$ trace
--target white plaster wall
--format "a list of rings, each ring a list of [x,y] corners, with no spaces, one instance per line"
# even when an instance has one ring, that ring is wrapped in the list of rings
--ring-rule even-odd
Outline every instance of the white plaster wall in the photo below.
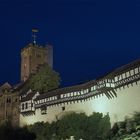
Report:
[[[129,85],[129,89],[126,85],[125,88],[117,89],[117,99],[116,97],[112,99],[109,100],[105,95],[96,97],[95,99],[93,98],[89,100],[80,102],[64,104],[64,103],[58,106],[54,106],[50,107],[47,108],[47,114],[43,115],[41,115],[41,113],[40,109],[37,109],[35,113],[35,115],[23,117],[24,116],[20,115],[20,124],[21,126],[35,123],[36,122],[46,121],[51,122],[56,120],[56,116],[61,117],[62,115],[72,111],[77,112],[84,112],[88,115],[92,114],[94,112],[101,112],[105,114],[108,112],[111,118],[111,122],[112,124],[117,121],[122,121],[127,116],[131,116],[136,111],[140,111],[140,81],[139,81],[136,86],[136,83],[133,84],[133,86]],[[62,111],[62,107],[65,106],[65,111]]]

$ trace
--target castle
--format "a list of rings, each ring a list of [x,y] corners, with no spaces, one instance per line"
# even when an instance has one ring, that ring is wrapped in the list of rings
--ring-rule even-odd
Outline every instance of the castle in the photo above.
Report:
[[[45,47],[38,46],[37,44],[31,43],[21,50],[21,83],[13,87],[7,83],[6,83],[0,87],[0,122],[3,122],[5,120],[10,120],[14,126],[18,125],[22,126],[32,124],[39,121],[50,122],[57,120],[66,114],[73,112],[78,112],[76,113],[85,112],[88,116],[94,112],[101,112],[104,114],[109,113],[112,125],[115,122],[121,121],[127,116],[131,116],[136,111],[140,111],[140,60],[137,60],[121,67],[116,69],[100,78],[81,84],[69,87],[61,88],[54,90],[41,94],[38,92],[34,92],[30,90],[21,95],[20,92],[26,81],[29,78],[30,74],[35,73],[39,66],[43,64],[47,64],[53,68],[53,51],[52,46],[48,45]]]

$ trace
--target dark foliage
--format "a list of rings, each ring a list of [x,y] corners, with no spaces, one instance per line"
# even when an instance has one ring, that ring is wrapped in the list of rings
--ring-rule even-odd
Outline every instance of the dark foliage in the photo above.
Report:
[[[87,116],[83,113],[79,114],[73,113],[71,114],[63,116],[63,117],[59,120],[50,124],[48,123],[37,123],[28,127],[30,131],[35,133],[37,136],[37,140],[58,140],[63,139],[70,138],[70,136],[74,136],[75,140],[79,140],[81,138],[85,140],[106,140],[111,128],[110,124],[110,120],[109,115],[102,116],[104,115],[101,113],[94,113],[90,116]]]
[[[40,93],[47,92],[51,90],[56,89],[60,86],[60,77],[59,73],[55,71],[50,67],[47,65],[43,65],[43,66],[39,68],[37,72],[35,74],[31,74],[30,76],[23,87],[22,91],[24,92],[30,90],[28,89],[32,89],[34,91],[39,91]]]
[[[110,137],[111,140],[121,140],[125,139],[128,140],[126,139],[132,140],[130,139],[136,140],[140,138],[140,114],[139,112],[135,112],[135,113],[132,118],[128,118],[126,119],[122,122],[115,123],[111,130]]]
[[[36,137],[34,133],[27,131],[29,130],[25,127],[23,128],[15,127],[17,128],[12,127],[10,123],[8,122],[4,122],[0,127],[0,140],[35,140]]]

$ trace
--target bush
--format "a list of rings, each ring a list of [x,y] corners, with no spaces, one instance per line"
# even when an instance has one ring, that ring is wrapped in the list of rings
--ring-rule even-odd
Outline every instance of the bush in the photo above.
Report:
[[[27,131],[29,130],[25,127],[23,128],[15,127],[17,128],[12,127],[12,125],[8,122],[3,123],[0,127],[0,140],[35,140],[36,137],[34,133]]]
[[[100,140],[105,140],[107,137],[111,127],[110,123],[110,119],[108,114],[104,116],[103,115],[102,113],[94,113],[90,116],[87,116],[83,113],[80,114],[73,113],[64,116],[59,120],[50,124],[48,123],[37,123],[33,125],[28,126],[30,132],[34,132],[37,136],[37,140],[49,140],[53,139],[54,140],[58,140],[63,139],[70,138],[70,136],[74,136],[75,139],[78,140],[81,138],[85,140],[95,140],[93,139]]]

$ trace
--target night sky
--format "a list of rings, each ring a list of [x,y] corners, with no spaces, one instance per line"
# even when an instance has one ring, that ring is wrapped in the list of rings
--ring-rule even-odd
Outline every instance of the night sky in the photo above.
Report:
[[[38,28],[39,30],[37,41],[38,44],[43,45],[50,42],[54,47],[54,69],[60,73],[62,81],[62,86],[72,85],[86,81],[95,79],[118,67],[128,63],[140,57],[140,1],[138,0],[65,0],[0,0],[0,84],[1,84],[7,81],[12,84],[17,84],[20,80],[20,50],[26,45],[32,41],[32,34],[31,32],[32,28]]]

